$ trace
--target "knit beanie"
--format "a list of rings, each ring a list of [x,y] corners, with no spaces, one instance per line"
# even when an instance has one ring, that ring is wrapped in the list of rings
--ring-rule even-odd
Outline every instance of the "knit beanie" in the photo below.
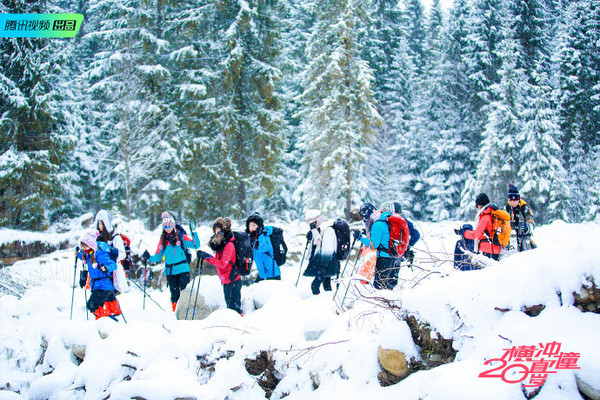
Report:
[[[246,233],[250,233],[249,226],[250,222],[254,222],[260,229],[264,226],[264,222],[263,219],[258,212],[255,212],[247,218],[246,223]]]
[[[389,211],[393,213],[395,212],[394,202],[383,202],[380,207],[380,210],[383,211]]]
[[[488,195],[484,193],[481,193],[477,196],[476,201],[476,206],[480,206],[478,205],[484,206],[490,203],[490,201]]]
[[[393,203],[394,205],[395,211],[393,212],[400,214],[402,213],[402,207],[400,203],[401,202],[395,202]]]
[[[359,210],[359,213],[363,220],[367,220],[371,215],[376,208],[375,207],[372,203],[366,203],[362,204]]]
[[[81,244],[85,244],[91,248],[95,251],[97,251],[97,244],[96,235],[93,233],[86,233],[81,237],[80,242]]]
[[[166,211],[164,211],[161,216],[162,218],[162,225],[165,226],[171,225],[175,225],[175,219]]]
[[[518,188],[511,183],[509,183],[508,188],[508,199],[511,200],[520,200],[520,194]]]

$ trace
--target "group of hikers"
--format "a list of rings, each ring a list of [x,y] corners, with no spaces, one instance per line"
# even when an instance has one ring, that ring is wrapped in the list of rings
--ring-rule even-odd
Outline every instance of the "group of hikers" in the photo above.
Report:
[[[144,264],[164,262],[164,272],[170,292],[172,311],[176,310],[181,293],[190,281],[191,249],[196,250],[197,260],[214,265],[221,283],[227,307],[243,315],[241,304],[242,275],[247,275],[253,263],[258,273],[256,281],[281,279],[280,267],[285,261],[286,246],[280,228],[265,225],[261,215],[255,212],[246,219],[245,232],[233,232],[231,219],[219,217],[212,224],[212,234],[208,244],[214,255],[200,249],[200,241],[193,222],[190,223],[190,236],[169,212],[165,210],[162,214],[162,230],[154,255],[146,249],[141,256]],[[326,291],[332,291],[332,278],[340,276],[340,261],[347,259],[357,240],[362,248],[375,252],[376,262],[370,278],[375,289],[392,290],[397,284],[401,263],[412,265],[415,255],[413,247],[420,238],[420,233],[403,213],[399,202],[384,202],[378,209],[370,202],[361,205],[358,211],[365,228],[350,231],[348,223],[342,219],[329,220],[318,210],[307,210],[303,219],[309,226],[301,267],[308,250],[308,263],[303,276],[312,277],[311,290],[314,295],[320,294],[321,287]],[[457,243],[454,257],[455,267],[464,270],[473,269],[469,253],[480,253],[497,261],[504,248],[510,247],[505,234],[516,236],[516,251],[522,251],[537,247],[531,238],[534,227],[533,213],[514,185],[509,184],[507,203],[504,210],[499,210],[484,192],[478,195],[474,203],[478,209],[476,229],[467,223],[454,231],[462,237]],[[86,273],[81,275],[80,284],[92,290],[86,308],[95,315],[96,319],[107,316],[114,319],[122,313],[116,297],[115,277],[120,265],[127,266],[131,261],[128,237],[116,232],[110,212],[101,209],[95,217],[95,232],[83,234],[76,256],[84,262]]]
[[[509,254],[515,251],[520,252],[530,250],[537,247],[532,238],[533,231],[535,227],[533,212],[527,203],[521,198],[518,188],[512,184],[508,184],[508,201],[503,210],[491,202],[486,193],[481,193],[476,197],[475,204],[478,211],[476,216],[477,224],[474,230],[472,224],[465,224],[454,232],[462,237],[456,244],[454,256],[454,264],[456,268],[463,270],[475,269],[469,253],[481,253],[487,257],[498,261],[503,252]]]

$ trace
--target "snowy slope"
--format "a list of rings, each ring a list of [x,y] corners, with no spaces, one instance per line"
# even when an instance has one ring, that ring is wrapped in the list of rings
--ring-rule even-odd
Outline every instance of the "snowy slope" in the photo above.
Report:
[[[361,284],[350,290],[343,309],[339,305],[344,285],[333,302],[332,293],[310,296],[310,279],[302,277],[296,289],[299,261],[291,261],[282,268],[283,282],[266,282],[242,288],[244,318],[223,307],[203,321],[177,321],[172,313],[160,311],[151,301],[142,310],[142,295],[137,288],[119,296],[128,324],[107,319],[86,321],[84,291],[75,289],[73,321],[69,321],[74,263],[71,250],[15,264],[9,273],[26,277],[32,287],[22,298],[6,295],[0,298],[0,399],[127,399],[131,398],[160,399],[188,398],[207,399],[263,399],[265,394],[256,377],[247,372],[245,359],[256,359],[262,350],[271,357],[279,381],[270,398],[309,399],[525,399],[521,386],[478,376],[490,367],[483,365],[486,359],[500,358],[508,347],[560,342],[564,352],[580,352],[579,369],[564,369],[550,375],[535,399],[580,399],[576,377],[600,391],[600,349],[597,338],[600,331],[600,315],[573,308],[573,296],[590,277],[600,282],[600,259],[595,248],[600,232],[599,224],[567,224],[559,222],[536,229],[537,250],[512,256],[481,271],[455,272],[449,262],[456,237],[451,229],[459,224],[449,222],[436,224],[418,224],[423,238],[416,247],[419,268],[401,270],[400,283],[395,291],[375,293]],[[413,374],[396,385],[380,387],[377,347],[395,348],[416,359],[421,358],[406,323],[398,318],[410,313],[453,342],[457,352],[455,362]],[[305,224],[285,224],[286,240],[298,260],[304,247]],[[140,225],[130,224],[128,233],[135,238],[135,250],[154,249],[159,232],[145,232]],[[223,304],[221,287],[216,276],[203,276],[199,290],[217,304]],[[520,309],[541,303],[546,307],[537,317],[529,317]],[[166,310],[169,289],[149,292]],[[72,345],[86,345],[84,362],[80,362],[72,353]],[[379,298],[386,298],[402,308],[393,312]],[[201,243],[206,243],[208,228],[198,227]]]

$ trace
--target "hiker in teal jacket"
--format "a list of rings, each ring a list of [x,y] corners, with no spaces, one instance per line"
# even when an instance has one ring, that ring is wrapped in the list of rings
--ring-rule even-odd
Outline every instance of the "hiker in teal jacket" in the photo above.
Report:
[[[370,237],[362,236],[358,230],[354,231],[354,235],[355,239],[359,239],[363,245],[377,250],[377,260],[373,282],[373,286],[377,289],[393,289],[397,282],[397,268],[395,268],[395,259],[389,253],[390,231],[387,219],[392,213],[384,210],[372,224],[370,230]],[[374,207],[371,203],[364,203],[359,212],[366,224],[372,214],[376,211]]]
[[[172,310],[175,311],[177,303],[179,299],[181,291],[185,289],[190,279],[190,269],[188,257],[185,249],[197,249],[201,246],[197,233],[193,231],[193,237],[191,238],[183,232],[183,228],[175,224],[175,219],[166,211],[162,213],[163,230],[155,254],[151,256],[147,250],[141,256],[151,262],[156,263],[161,262],[164,258],[165,266],[165,273],[171,293]]]

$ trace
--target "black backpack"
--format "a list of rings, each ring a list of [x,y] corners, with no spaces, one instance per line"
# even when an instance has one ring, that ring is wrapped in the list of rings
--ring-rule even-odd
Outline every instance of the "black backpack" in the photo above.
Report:
[[[235,239],[234,244],[236,255],[235,269],[243,276],[248,275],[251,271],[253,259],[253,254],[250,237],[247,233],[239,231],[232,232]]]
[[[337,243],[336,256],[337,260],[343,260],[347,258],[349,254],[350,250],[350,230],[349,226],[347,222],[341,219],[336,219],[333,224],[333,228],[336,235]]]
[[[183,242],[183,236],[188,234],[185,230],[181,225],[177,224],[176,223],[176,228],[179,241],[182,248],[182,249],[186,255],[187,262],[189,265],[190,261],[191,263],[192,255],[190,251],[189,248],[186,247]]]
[[[273,231],[270,237],[271,242],[273,249],[273,258],[279,267],[280,266],[284,265],[286,261],[287,253],[288,249],[283,236],[283,229],[281,228],[273,227]]]

